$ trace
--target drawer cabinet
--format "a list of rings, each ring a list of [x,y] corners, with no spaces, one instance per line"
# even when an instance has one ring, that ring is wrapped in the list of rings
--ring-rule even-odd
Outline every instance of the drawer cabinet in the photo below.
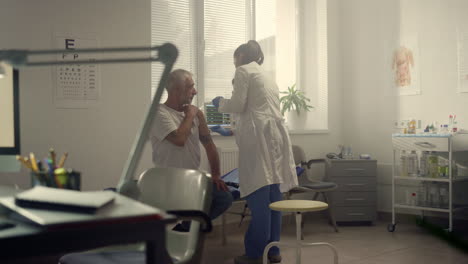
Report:
[[[338,187],[331,195],[331,202],[335,217],[337,222],[368,221],[373,222],[376,220],[377,212],[377,196],[376,192],[377,180],[376,170],[377,160],[333,160],[329,159],[327,162],[327,176],[329,181],[337,183]]]

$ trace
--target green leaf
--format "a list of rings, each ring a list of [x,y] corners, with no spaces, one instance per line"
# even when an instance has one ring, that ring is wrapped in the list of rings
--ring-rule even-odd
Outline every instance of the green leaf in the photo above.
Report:
[[[314,108],[313,106],[309,105],[310,99],[306,97],[303,91],[297,89],[296,84],[295,82],[294,84],[289,87],[288,87],[287,91],[280,92],[280,93],[285,95],[280,98],[281,110],[282,116],[286,112],[295,110],[299,116],[302,110],[306,111],[310,111],[310,109]]]

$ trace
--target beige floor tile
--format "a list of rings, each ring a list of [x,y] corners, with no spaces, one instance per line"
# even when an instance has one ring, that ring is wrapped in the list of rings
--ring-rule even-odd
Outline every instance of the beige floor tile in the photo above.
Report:
[[[424,230],[413,224],[399,224],[395,232],[391,233],[386,230],[387,222],[379,222],[371,226],[339,226],[340,232],[336,233],[325,221],[306,222],[304,229],[305,240],[312,242],[328,242],[334,245],[338,250],[340,264],[416,264],[421,263],[430,264],[434,263],[463,264],[468,264],[468,254],[450,246],[447,242],[429,234]],[[230,230],[227,246],[221,246],[219,234],[208,236],[205,245],[203,264],[233,264],[233,257],[244,254],[243,237],[245,226],[237,230]],[[302,263],[332,263],[332,253],[328,248],[320,247],[302,248]],[[289,242],[295,242],[295,224],[285,223],[282,233],[282,241]],[[283,264],[295,263],[295,248],[282,248]]]

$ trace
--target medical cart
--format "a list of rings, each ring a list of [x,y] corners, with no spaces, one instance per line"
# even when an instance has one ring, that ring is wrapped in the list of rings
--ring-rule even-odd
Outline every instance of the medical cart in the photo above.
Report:
[[[394,232],[396,227],[396,221],[395,208],[401,208],[419,210],[424,218],[424,211],[429,211],[447,213],[449,222],[447,231],[452,233],[453,227],[453,216],[454,212],[468,208],[467,204],[459,203],[454,203],[454,186],[464,181],[468,181],[468,175],[463,175],[454,168],[462,161],[462,158],[454,159],[457,153],[468,151],[468,134],[392,134],[393,151],[392,182],[392,223],[387,226],[389,232]],[[410,198],[408,203],[408,196],[405,202],[400,200],[396,202],[397,181],[411,186],[415,183],[421,185],[425,190],[425,197],[427,198],[433,189],[428,190],[426,186],[448,185],[447,190],[443,186],[448,203],[443,206],[434,206],[430,204],[428,200],[421,199],[422,196],[417,198],[426,202],[416,202]],[[407,165],[401,157],[408,154],[417,155],[418,166],[422,155],[429,153],[434,157],[439,155],[448,161],[448,168],[443,176],[425,174],[421,175],[421,170],[416,174],[408,174],[408,171],[403,167]],[[418,196],[423,194],[414,192],[413,191],[412,196]]]

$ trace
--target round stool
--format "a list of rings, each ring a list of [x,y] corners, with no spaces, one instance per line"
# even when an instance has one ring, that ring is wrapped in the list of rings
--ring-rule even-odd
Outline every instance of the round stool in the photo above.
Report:
[[[324,210],[328,208],[328,204],[323,202],[310,200],[285,200],[271,203],[269,207],[273,210],[277,211],[286,212],[296,212],[296,243],[291,244],[282,242],[272,242],[267,245],[264,250],[263,259],[263,263],[267,263],[269,249],[274,246],[283,246],[296,247],[296,263],[299,264],[301,263],[301,248],[311,246],[326,246],[332,249],[334,256],[334,264],[338,264],[338,256],[336,248],[332,245],[328,243],[324,242],[320,242],[310,243],[301,241],[302,227],[301,229],[302,215],[303,212],[319,211]]]

